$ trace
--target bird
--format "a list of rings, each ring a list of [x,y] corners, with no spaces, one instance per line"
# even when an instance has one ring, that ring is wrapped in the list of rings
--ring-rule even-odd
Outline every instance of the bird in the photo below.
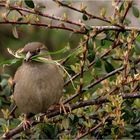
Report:
[[[27,44],[26,44],[22,50],[21,52],[26,55],[25,56],[24,61],[15,73],[15,75],[13,81],[14,82],[13,97],[18,108],[20,112],[26,114],[26,118],[32,114],[44,113],[48,110],[51,105],[58,104],[63,94],[63,88],[64,84],[63,75],[62,69],[55,63],[52,63],[52,59],[50,55],[47,53],[48,51],[47,47],[42,43],[38,42],[31,42]],[[46,63],[34,61],[32,58],[37,55],[40,55],[48,60],[48,62]]]

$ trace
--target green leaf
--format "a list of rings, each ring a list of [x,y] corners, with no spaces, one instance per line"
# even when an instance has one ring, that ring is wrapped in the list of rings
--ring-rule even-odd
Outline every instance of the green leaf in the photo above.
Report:
[[[68,4],[67,5],[71,4],[71,0],[64,0],[60,1],[64,4]]]
[[[83,14],[82,18],[83,18],[84,21],[87,21],[88,19],[87,15]]]
[[[8,81],[5,79],[3,79],[0,84],[1,84],[2,89],[3,88],[8,85]]]
[[[2,108],[2,107],[3,103],[2,105],[2,100],[0,100],[0,108]]]
[[[31,0],[24,0],[25,4],[30,8],[34,8],[35,7],[33,1]]]
[[[42,9],[46,8],[45,4],[44,6],[43,3],[38,3],[36,7],[38,11],[39,10],[40,11]]]
[[[12,31],[14,37],[18,39],[19,37],[18,32],[16,26],[13,26]]]
[[[104,59],[104,64],[106,72],[109,73],[113,71],[114,70],[115,70],[112,64],[105,60]]]
[[[8,96],[12,95],[11,94],[11,88],[8,86],[6,86],[3,91],[3,95]]]
[[[50,124],[41,123],[37,125],[36,128],[39,134],[39,139],[48,139],[48,138],[52,139],[56,139],[58,133],[58,129],[56,125],[55,127],[52,123],[52,125]]]
[[[6,120],[4,118],[0,118],[0,126],[1,126],[5,124],[6,124]]]
[[[139,41],[135,41],[134,44],[135,44],[134,51],[137,53],[135,54],[140,54],[140,42]]]
[[[137,108],[140,108],[140,99],[135,99],[134,103]]]
[[[88,41],[88,48],[93,48],[93,41],[91,37]]]
[[[94,30],[93,29],[91,26],[87,25],[85,25],[86,30],[90,31]]]
[[[16,59],[12,59],[4,61],[0,63],[0,66],[7,65],[12,65],[22,60],[18,59],[14,58]]]
[[[106,38],[106,34],[104,32],[102,32],[100,33],[96,36],[97,41],[98,40],[102,40]]]
[[[124,2],[122,0],[122,3],[119,9],[119,11],[120,13],[123,9],[124,11]]]
[[[138,18],[139,16],[139,9],[138,8],[133,6],[132,8],[132,12],[135,17]]]
[[[65,130],[69,128],[69,119],[67,118],[62,120],[62,125]]]
[[[25,19],[22,17],[20,17],[16,20],[19,21],[23,21]]]
[[[69,114],[69,118],[73,121],[74,119],[74,115],[73,114]]]
[[[94,60],[95,58],[95,53],[93,45],[93,40],[90,38],[88,41],[88,56],[87,57],[90,62]]]
[[[128,25],[132,22],[127,18],[125,18],[124,23],[126,25]]]
[[[95,58],[95,52],[96,51],[92,50],[93,51],[89,50],[89,56],[88,54],[87,58],[91,63]]]
[[[100,58],[96,58],[95,61],[95,62],[94,66],[97,67],[101,68],[102,63]]]
[[[124,127],[126,131],[130,133],[131,132],[134,130],[134,126],[130,124],[128,124]]]

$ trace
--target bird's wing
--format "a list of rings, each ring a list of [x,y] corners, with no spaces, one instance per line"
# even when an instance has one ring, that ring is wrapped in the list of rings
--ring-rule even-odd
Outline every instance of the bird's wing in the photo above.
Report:
[[[15,75],[13,79],[12,88],[13,94],[15,90],[14,91],[15,87],[15,86],[19,78],[19,74],[21,73],[21,67],[19,67],[15,74]]]

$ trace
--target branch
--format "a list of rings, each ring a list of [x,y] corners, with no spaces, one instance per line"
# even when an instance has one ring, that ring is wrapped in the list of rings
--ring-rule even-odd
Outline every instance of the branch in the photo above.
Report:
[[[42,27],[46,27],[52,29],[58,29],[67,30],[75,33],[82,34],[86,34],[85,30],[81,30],[80,28],[80,30],[76,30],[76,29],[65,26],[64,24],[54,25],[42,23],[28,22],[24,21],[26,22],[16,21],[11,21],[7,20],[5,21],[0,21],[0,24],[9,24],[24,25],[32,25]],[[92,28],[97,30],[98,31],[102,32],[103,31],[107,31],[111,30],[123,32],[126,31],[130,31],[134,30],[138,32],[140,32],[140,28],[132,27],[128,27],[126,26],[122,28],[115,26],[91,26]]]
[[[98,16],[96,16],[88,12],[84,9],[82,10],[83,9],[79,9],[64,3],[58,0],[52,0],[55,2],[59,4],[60,6],[65,7],[66,7],[75,11],[86,15],[91,19],[96,19],[109,23],[111,23],[111,21],[104,17],[103,18]],[[122,26],[116,23],[114,25],[119,27],[123,27]]]
[[[50,15],[41,13],[40,11],[30,10],[29,9],[20,7],[9,5],[9,9],[21,11],[36,15],[40,15],[38,16],[44,17],[55,20],[62,22],[68,23],[74,25],[81,27],[84,25],[82,24],[81,24],[77,22],[71,21],[71,20],[58,17],[57,17],[53,15],[52,16]],[[6,9],[6,4],[0,3],[0,7],[5,7]]]
[[[46,27],[51,29],[55,29],[53,28],[58,29],[66,30],[76,33],[80,34],[84,34],[86,33],[80,30],[77,30],[69,27],[65,27],[67,26],[61,24],[56,26],[54,25],[53,25],[42,23],[27,22],[23,22],[19,21],[21,22],[17,21],[10,21],[6,20],[8,21],[0,21],[0,24],[4,24],[19,25],[32,25],[40,27]]]
[[[102,97],[98,99],[95,99],[87,100],[73,104],[70,106],[72,111],[73,110],[74,110],[79,108],[88,106],[93,105],[99,105],[104,103],[109,102],[107,98],[106,97]],[[7,132],[0,138],[2,139],[8,139],[21,132],[24,131],[23,126],[21,125],[19,126],[18,126],[14,129]],[[119,95],[123,97],[123,99],[129,99],[136,98],[140,98],[140,94],[139,92],[135,92],[133,93],[126,93],[121,95]],[[63,115],[63,110],[60,114],[60,110],[59,109],[55,110],[46,114],[45,113],[46,117],[51,118],[61,114],[62,113]],[[32,126],[36,125],[37,123],[32,122]],[[66,111],[69,111],[68,107],[67,109],[66,107]],[[44,115],[40,116],[43,117],[44,117]]]
[[[102,81],[115,74],[118,73],[118,72],[123,70],[124,68],[125,67],[121,67],[117,69],[116,69],[113,71],[98,79],[89,85],[83,88],[81,92],[82,93],[86,91],[96,85]],[[71,96],[71,97],[64,101],[66,102],[63,103],[68,103],[69,102],[79,95],[79,93],[75,93],[75,94]]]
[[[111,30],[124,32],[125,31],[130,31],[134,30],[138,32],[140,32],[140,28],[132,27],[125,26],[122,28],[115,26],[91,26],[92,28],[97,30],[98,31],[106,31]]]
[[[114,75],[119,72],[123,70],[125,68],[123,66],[119,68],[114,70],[114,71],[111,72],[100,78],[94,82],[90,84],[84,88],[83,88],[82,92],[84,92],[88,90],[102,81],[112,76],[113,75]]]
[[[76,140],[78,140],[89,134],[94,131],[98,128],[102,126],[104,123],[102,120],[101,122],[100,122],[95,126],[91,128],[86,132],[82,134],[77,136]],[[109,115],[107,115],[104,119],[105,122],[109,117]]]

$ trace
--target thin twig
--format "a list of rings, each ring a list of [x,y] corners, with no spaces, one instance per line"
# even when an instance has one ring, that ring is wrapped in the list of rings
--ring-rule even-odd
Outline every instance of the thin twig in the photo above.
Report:
[[[83,75],[84,77],[84,70],[86,58],[88,49],[87,47],[87,43],[89,39],[87,38],[85,42],[82,46],[82,58],[79,59],[81,59],[80,64],[80,76],[79,87],[77,91],[77,94],[83,93],[81,92],[84,84]],[[81,55],[81,54],[80,53],[80,55]],[[80,94],[80,96],[81,96],[81,95]]]
[[[12,116],[17,108],[17,106],[15,104],[14,106],[10,112],[10,116],[11,114]]]
[[[111,21],[104,17],[104,18],[97,16],[94,15],[90,13],[85,10],[82,10],[72,6],[64,3],[58,0],[52,0],[55,2],[59,4],[60,6],[65,7],[66,7],[80,13],[87,15],[89,18],[90,19],[96,19],[109,23],[111,23]],[[119,27],[123,27],[122,26],[116,23],[114,25]]]
[[[102,121],[100,122],[95,126],[91,128],[86,132],[82,134],[77,136],[76,140],[78,140],[84,137],[94,131],[98,128],[102,126],[104,123]],[[107,115],[104,119],[105,122],[109,117],[109,115]]]
[[[9,9],[21,11],[26,12],[32,14],[38,15],[44,17],[55,20],[62,22],[68,23],[72,25],[76,25],[77,26],[82,27],[83,25],[77,22],[72,21],[68,19],[64,19],[59,17],[57,17],[53,15],[52,16],[48,14],[44,14],[39,11],[31,10],[26,8],[14,6],[13,5],[9,5]],[[6,4],[2,3],[0,3],[0,7],[5,7],[6,9]]]
[[[80,34],[84,34],[86,33],[80,30],[78,30],[68,27],[60,25],[62,24],[58,25],[53,25],[42,23],[28,22],[11,21],[5,20],[7,21],[0,21],[0,24],[7,24],[12,25],[10,24],[15,25],[32,25],[40,27],[46,27],[52,29],[59,29],[66,30],[76,33]]]

